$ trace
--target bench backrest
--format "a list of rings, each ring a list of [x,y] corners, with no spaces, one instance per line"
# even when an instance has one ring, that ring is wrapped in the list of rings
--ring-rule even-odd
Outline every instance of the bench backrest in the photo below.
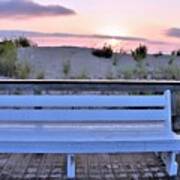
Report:
[[[171,94],[168,89],[163,95],[0,95],[0,123],[6,123],[10,124],[17,123],[26,124],[30,123],[37,124],[66,123],[72,124],[76,123],[85,124],[101,125],[106,124],[112,124],[123,125],[127,127],[131,124],[131,127],[138,129],[138,125],[141,125],[141,123],[147,123],[146,128],[150,128],[150,125],[154,124],[159,125],[156,131],[159,131],[161,124],[161,130],[168,134],[172,132],[171,127]]]

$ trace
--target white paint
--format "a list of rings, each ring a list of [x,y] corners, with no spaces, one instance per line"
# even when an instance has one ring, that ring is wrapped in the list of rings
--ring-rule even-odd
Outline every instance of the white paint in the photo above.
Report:
[[[57,96],[45,95],[18,95],[0,95],[0,152],[5,153],[64,153],[68,154],[67,159],[67,177],[75,177],[75,163],[74,154],[81,153],[115,153],[146,152],[169,152],[165,159],[166,168],[169,175],[176,175],[177,171],[177,165],[175,160],[176,152],[180,151],[180,137],[172,132],[171,111],[171,94],[168,89],[163,95],[146,95],[140,96],[132,95],[126,96],[84,95],[61,95]],[[35,109],[40,106],[42,109]]]

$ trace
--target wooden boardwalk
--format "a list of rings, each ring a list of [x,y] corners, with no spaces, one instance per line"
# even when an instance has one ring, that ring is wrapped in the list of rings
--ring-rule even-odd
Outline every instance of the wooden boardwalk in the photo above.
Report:
[[[149,153],[145,154],[129,154],[121,155],[117,154],[109,155],[111,154],[95,155],[78,155],[76,159],[77,163],[76,173],[77,175],[77,179],[91,179],[122,180],[132,180],[151,179],[153,180],[170,179],[165,172],[165,168],[160,159],[156,157],[153,153]],[[19,180],[23,179],[28,180],[47,180],[66,179],[66,162],[65,155],[51,154],[0,154],[0,180],[12,180],[14,179]],[[179,173],[179,177],[174,179],[180,180],[180,171]],[[179,164],[180,162],[180,156],[179,158]]]

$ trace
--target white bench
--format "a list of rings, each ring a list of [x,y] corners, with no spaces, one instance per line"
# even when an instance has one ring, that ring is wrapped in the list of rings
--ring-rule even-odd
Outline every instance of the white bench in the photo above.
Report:
[[[176,154],[180,149],[180,137],[172,131],[171,114],[171,95],[169,89],[162,95],[143,95],[139,96],[135,95],[109,95],[111,96],[103,95],[0,95],[0,153],[67,153],[67,178],[75,178],[75,154],[82,153],[122,153],[145,152],[152,152],[161,153],[166,166],[167,171],[171,177],[177,174]]]

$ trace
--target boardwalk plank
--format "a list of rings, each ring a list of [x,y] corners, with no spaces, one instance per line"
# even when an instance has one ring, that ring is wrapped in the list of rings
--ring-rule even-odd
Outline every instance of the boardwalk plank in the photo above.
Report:
[[[76,175],[79,179],[83,179],[88,177],[88,164],[87,155],[77,155],[76,158]]]
[[[29,163],[29,165],[27,169],[26,170],[25,174],[23,178],[26,179],[30,179],[37,178],[37,176],[39,165],[42,159],[43,155],[41,154],[32,154],[32,157]]]
[[[16,161],[16,165],[13,171],[12,172],[12,176],[15,178],[19,179],[23,179],[25,173],[29,165],[30,159],[31,161],[32,155],[30,154],[19,154],[19,158],[17,162]]]
[[[7,180],[11,179],[11,176],[13,176],[12,172],[14,172],[12,171],[16,168],[16,164],[18,160],[19,158],[20,160],[21,155],[17,154],[11,154],[8,158],[7,162],[4,166],[1,172],[0,179]]]
[[[166,180],[170,179],[165,172],[164,166],[160,160],[152,152],[147,154],[128,154],[120,155],[116,154],[96,155],[77,155],[77,167],[76,171],[77,175],[77,179],[83,180],[86,179],[106,179],[110,180],[137,179],[147,179]],[[54,180],[59,179],[66,180],[66,160],[65,155],[53,154],[0,154],[0,179],[5,180],[21,180],[19,179],[27,180],[31,179]],[[180,164],[180,155],[177,160]],[[174,180],[179,180],[180,178],[179,176]],[[178,173],[180,176],[180,168]]]
[[[53,165],[51,166],[51,170],[49,176],[49,178],[56,179],[65,179],[66,177],[66,160],[65,162],[66,156],[64,155],[55,154],[51,156],[53,159]]]

